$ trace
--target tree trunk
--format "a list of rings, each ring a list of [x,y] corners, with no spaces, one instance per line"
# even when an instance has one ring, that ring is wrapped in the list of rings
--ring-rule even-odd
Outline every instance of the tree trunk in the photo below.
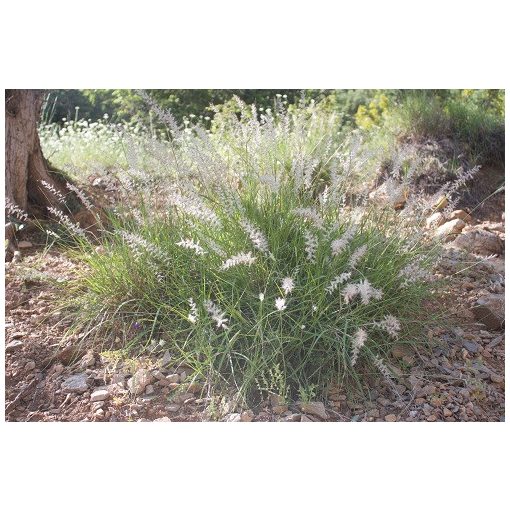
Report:
[[[64,194],[67,192],[62,184],[53,178],[49,172],[49,167],[42,153],[37,128],[43,100],[43,91],[35,90],[5,90],[6,137],[5,154],[6,170],[5,189],[6,197],[28,213],[36,215],[46,212],[47,206],[58,206],[58,199],[40,184],[42,179]]]

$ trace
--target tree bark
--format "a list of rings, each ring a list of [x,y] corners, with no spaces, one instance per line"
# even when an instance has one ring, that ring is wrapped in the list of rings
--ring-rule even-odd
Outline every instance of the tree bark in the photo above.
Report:
[[[6,168],[5,191],[6,197],[28,213],[38,215],[49,206],[58,206],[58,199],[42,186],[40,181],[44,180],[64,194],[66,193],[65,187],[51,176],[49,166],[42,153],[37,128],[43,100],[43,91],[37,90],[5,90],[6,135],[5,156]]]

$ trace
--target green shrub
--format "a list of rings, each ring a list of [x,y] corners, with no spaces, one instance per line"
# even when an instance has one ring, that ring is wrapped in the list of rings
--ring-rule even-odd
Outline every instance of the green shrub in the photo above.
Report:
[[[156,342],[195,369],[195,375],[210,383],[212,392],[235,391],[242,402],[257,400],[265,392],[276,393],[285,398],[324,393],[331,383],[361,388],[377,373],[391,379],[394,373],[388,357],[395,342],[416,343],[426,318],[421,305],[432,289],[428,270],[434,259],[434,252],[424,248],[404,223],[394,223],[394,212],[373,211],[364,204],[344,206],[353,172],[363,161],[355,162],[355,150],[334,144],[335,133],[315,106],[295,113],[266,114],[257,120],[249,107],[239,101],[240,115],[231,114],[212,136],[198,129],[176,133],[172,146],[174,156],[156,184],[132,180],[102,239],[104,249],[97,249],[80,234],[77,255],[85,265],[82,276],[67,290],[78,326],[99,339],[112,341],[124,331],[141,346]]]

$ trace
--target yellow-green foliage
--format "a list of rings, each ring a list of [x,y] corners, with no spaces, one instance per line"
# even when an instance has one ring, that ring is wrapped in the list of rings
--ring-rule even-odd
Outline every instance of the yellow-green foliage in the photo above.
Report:
[[[358,127],[368,130],[375,126],[380,125],[387,112],[389,105],[388,97],[384,94],[377,94],[370,102],[368,106],[364,105],[360,105],[355,115],[355,120]]]

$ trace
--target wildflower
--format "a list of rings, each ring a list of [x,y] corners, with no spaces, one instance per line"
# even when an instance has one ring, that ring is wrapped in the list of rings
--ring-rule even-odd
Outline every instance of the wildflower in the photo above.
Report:
[[[225,313],[221,311],[219,307],[211,300],[206,300],[204,303],[206,310],[210,315],[213,320],[216,321],[216,327],[221,328],[225,330],[228,329],[227,324],[229,319],[224,318]]]
[[[326,293],[330,294],[335,291],[338,287],[338,286],[342,284],[346,281],[351,277],[351,272],[346,272],[348,273],[343,273],[339,276],[334,278],[326,289]]]
[[[132,326],[134,328],[132,329],[140,330],[141,328],[141,324],[138,322],[134,322]]]
[[[432,275],[426,270],[420,267],[418,259],[409,264],[399,271],[398,276],[404,280],[401,284],[401,287],[406,287],[415,282],[419,280],[423,280],[427,281],[432,279]]]
[[[355,228],[351,227],[338,239],[333,240],[331,244],[332,255],[335,256],[341,253],[348,245],[354,236],[355,234]]]
[[[295,287],[294,281],[291,277],[287,277],[282,279],[282,287],[284,291],[285,295],[290,294]]]
[[[197,307],[193,299],[194,298],[190,298],[189,297],[188,302],[190,306],[190,312],[188,315],[188,319],[192,324],[196,323],[197,319]]]
[[[318,310],[318,306],[316,305],[312,305],[312,311],[315,312]]]
[[[88,198],[83,192],[82,190],[68,182],[67,181],[66,186],[66,187],[75,193],[88,210],[91,211],[93,207],[92,204]]]
[[[278,193],[281,183],[280,184],[280,179],[277,175],[264,174],[259,177],[259,179],[260,183],[264,185],[273,193]]]
[[[361,348],[365,343],[367,339],[367,335],[366,331],[360,328],[356,332],[354,336],[352,341],[351,356],[351,365],[354,366],[358,358]]]
[[[349,264],[353,269],[359,261],[366,253],[368,248],[367,245],[362,245],[362,246],[356,249],[351,256],[349,260]]]
[[[246,253],[240,253],[230,258],[223,262],[221,269],[224,270],[233,267],[237,265],[244,264],[249,266],[255,262],[256,258],[252,256],[251,252]]]
[[[286,303],[284,298],[276,298],[275,302],[275,306],[278,311],[282,311],[286,309]]]
[[[59,210],[53,207],[48,207],[48,211],[56,216],[63,225],[69,229],[73,234],[78,236],[85,237],[85,231],[77,223],[73,223],[68,217]]]
[[[264,253],[269,253],[269,248],[267,240],[263,234],[263,233],[256,229],[249,221],[245,220],[241,220],[240,222],[245,232],[250,238],[255,248]]]
[[[384,320],[375,323],[374,325],[383,329],[388,333],[391,337],[396,338],[398,337],[398,333],[401,328],[400,322],[394,316],[390,315],[386,315]]]
[[[382,297],[382,291],[373,287],[367,279],[357,284],[358,291],[360,295],[363,304],[368,304],[371,298],[379,301]]]
[[[154,257],[170,265],[171,261],[167,255],[157,246],[151,243],[145,239],[140,236],[121,230],[120,233],[123,239],[124,239],[135,255],[136,259],[140,259],[143,255],[142,250],[150,254]]]
[[[180,239],[182,240],[175,245],[179,246],[194,250],[198,255],[202,255],[206,254],[206,251],[197,243],[196,243],[191,239]]]
[[[367,279],[366,279],[361,282],[357,283],[350,283],[343,289],[342,294],[346,303],[351,302],[356,296],[360,295],[361,300],[363,304],[367,305],[371,299],[381,300],[383,294],[381,290],[373,287]]]
[[[393,376],[393,375],[386,365],[384,363],[379,356],[375,356],[374,359],[374,363],[378,369],[384,377],[392,382],[391,380]]]
[[[216,214],[208,208],[196,197],[192,197],[181,195],[175,192],[169,196],[169,204],[178,208],[187,214],[215,226],[220,226],[220,221]]]
[[[58,202],[63,203],[65,202],[65,198],[61,192],[57,190],[54,186],[47,182],[43,180],[40,180],[41,184],[49,191],[52,193],[55,198],[57,198]]]
[[[315,262],[315,259],[318,242],[318,238],[308,230],[305,233],[305,250],[307,255],[307,259],[311,262]]]
[[[316,210],[312,208],[297,208],[293,210],[293,213],[309,221],[315,225],[317,229],[322,229],[324,224],[324,220],[322,218]]]
[[[259,293],[259,299],[261,302],[264,301],[264,293]]]
[[[7,210],[7,211],[10,215],[15,217],[22,221],[27,221],[28,219],[28,214],[25,212],[18,206],[14,203],[7,197],[6,196],[5,202],[5,206]]]
[[[349,303],[351,301],[357,296],[359,292],[357,284],[353,283],[349,283],[344,289],[343,288],[342,295],[344,298],[345,303]]]

